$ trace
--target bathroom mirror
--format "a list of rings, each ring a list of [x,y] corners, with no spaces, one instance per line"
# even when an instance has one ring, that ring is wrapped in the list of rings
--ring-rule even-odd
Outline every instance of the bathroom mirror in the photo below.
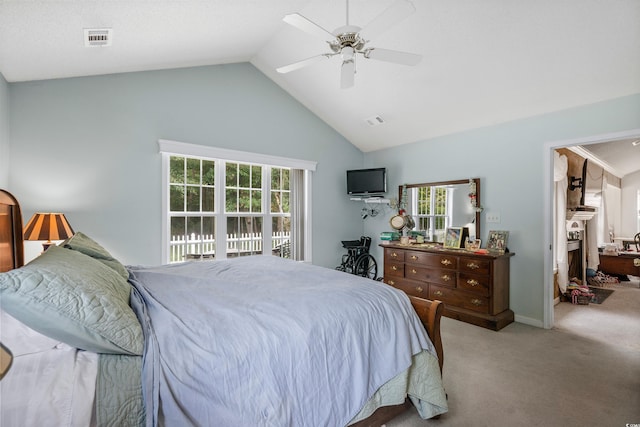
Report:
[[[458,180],[399,185],[399,207],[414,219],[416,231],[424,231],[426,235],[425,240],[435,242],[443,242],[447,227],[468,227],[470,238],[481,239],[480,221],[481,203],[480,178]]]

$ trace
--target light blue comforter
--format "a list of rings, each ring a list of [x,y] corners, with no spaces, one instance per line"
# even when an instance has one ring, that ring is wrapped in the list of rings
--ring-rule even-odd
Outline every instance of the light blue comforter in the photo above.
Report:
[[[268,256],[253,256],[222,261],[184,263],[151,268],[131,267],[131,282],[137,290],[137,301],[134,305],[143,324],[145,343],[143,386],[148,425],[187,426],[344,426],[355,416],[368,399],[382,384],[409,367],[412,355],[426,349],[434,353],[432,345],[408,299],[403,293],[385,284],[324,268]]]

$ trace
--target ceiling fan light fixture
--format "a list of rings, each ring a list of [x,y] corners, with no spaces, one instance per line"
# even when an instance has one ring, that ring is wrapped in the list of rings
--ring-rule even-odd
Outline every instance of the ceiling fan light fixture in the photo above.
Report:
[[[632,141],[632,146],[637,147],[635,146],[640,146],[640,139]]]
[[[342,48],[341,52],[343,60],[346,61],[353,61],[355,51],[352,47],[348,46],[347,46],[343,48]]]

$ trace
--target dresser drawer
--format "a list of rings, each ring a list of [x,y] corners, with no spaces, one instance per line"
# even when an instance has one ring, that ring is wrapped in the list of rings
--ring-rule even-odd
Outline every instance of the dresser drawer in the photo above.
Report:
[[[449,288],[431,285],[429,289],[429,299],[435,300],[439,300],[451,305],[483,313],[489,313],[489,299],[485,297],[472,293]]]
[[[471,273],[483,275],[489,275],[491,270],[491,261],[487,260],[478,259],[472,258],[466,258],[460,257],[458,265],[459,271],[469,272]]]
[[[405,256],[405,260],[407,263],[418,264],[425,264],[429,258],[434,255],[424,252],[407,250]]]
[[[403,262],[392,260],[385,260],[384,269],[384,273],[385,277],[387,276],[400,277],[400,278],[404,277],[405,271],[405,266]]]
[[[385,265],[388,261],[389,262],[397,261],[402,262],[405,260],[405,250],[400,250],[392,248],[386,248],[384,251],[384,259]]]
[[[457,276],[455,271],[440,269],[420,267],[416,265],[405,264],[405,278],[412,280],[422,281],[427,282],[440,284],[445,286],[456,287]]]
[[[417,251],[406,251],[405,260],[406,264],[417,264],[421,265],[441,268],[456,269],[457,267],[457,257],[449,255],[428,253]]]
[[[458,273],[457,288],[462,289],[477,293],[484,296],[490,296],[490,292],[491,282],[489,276],[474,275],[466,273]]]
[[[458,259],[456,256],[443,254],[428,254],[429,256],[425,258],[425,265],[439,268],[454,269],[454,270],[458,268]]]
[[[419,282],[403,279],[391,279],[386,281],[384,282],[394,287],[403,291],[409,295],[415,296],[423,298],[428,298],[428,293],[429,285],[425,283]]]

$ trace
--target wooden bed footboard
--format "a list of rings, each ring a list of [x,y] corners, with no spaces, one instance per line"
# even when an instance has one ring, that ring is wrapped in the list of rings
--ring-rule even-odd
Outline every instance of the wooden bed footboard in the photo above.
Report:
[[[437,300],[429,300],[413,296],[409,296],[412,304],[415,310],[423,324],[435,348],[439,360],[440,370],[442,374],[444,357],[440,328],[441,319],[444,308],[443,303]]]
[[[435,348],[438,357],[441,374],[443,367],[443,348],[441,338],[440,323],[444,307],[442,302],[437,300],[429,300],[417,297],[409,296],[412,304],[415,310],[423,324]],[[378,408],[371,416],[356,423],[350,425],[349,427],[378,427],[391,420],[413,406],[408,398],[403,404]]]

